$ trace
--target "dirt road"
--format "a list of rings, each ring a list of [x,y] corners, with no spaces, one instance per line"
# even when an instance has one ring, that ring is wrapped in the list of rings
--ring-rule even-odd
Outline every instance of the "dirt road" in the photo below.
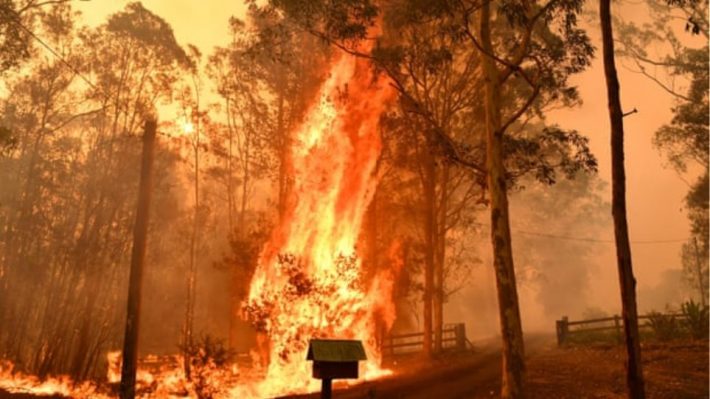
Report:
[[[483,353],[477,353],[472,356],[437,361],[431,366],[425,369],[420,369],[416,372],[403,374],[371,383],[365,383],[345,391],[338,392],[333,396],[338,399],[387,398],[393,399],[472,398],[488,398],[497,396],[498,388],[500,384],[500,353],[496,350],[489,350]],[[319,398],[317,394],[302,398]]]
[[[526,340],[527,374],[527,397],[534,399],[626,399],[624,362],[625,356],[623,345],[605,345],[558,348],[551,336],[529,336]],[[333,399],[474,399],[499,397],[501,362],[500,349],[492,342],[487,345],[479,345],[477,350],[470,355],[440,359],[429,365],[414,363],[407,369],[398,364],[399,373],[392,377],[359,385],[348,389],[339,389],[334,392]],[[678,341],[663,343],[646,343],[642,345],[644,375],[648,399],[709,399],[708,374],[708,340],[692,341]],[[295,399],[319,399],[319,394],[289,397]]]
[[[395,376],[372,382],[367,382],[348,389],[336,389],[333,397],[339,399],[372,399],[376,398],[399,399],[464,399],[493,398],[498,396],[501,374],[501,359],[500,348],[497,340],[476,343],[473,353],[447,357],[438,359],[432,364],[426,365],[415,360],[402,360],[395,365],[397,372]],[[552,338],[548,336],[531,336],[526,339],[526,349],[529,354],[537,352],[551,344]],[[311,399],[320,398],[318,394],[286,397],[290,399]],[[410,366],[402,363],[412,362]]]

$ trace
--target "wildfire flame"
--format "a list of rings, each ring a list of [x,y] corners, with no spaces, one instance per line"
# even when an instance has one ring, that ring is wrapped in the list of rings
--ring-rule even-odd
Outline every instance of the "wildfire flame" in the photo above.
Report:
[[[307,114],[303,124],[294,134],[291,163],[293,174],[292,200],[287,214],[263,252],[251,285],[246,310],[251,318],[257,321],[269,340],[269,364],[264,383],[257,386],[257,397],[268,397],[281,394],[316,390],[320,384],[310,377],[310,365],[304,360],[309,338],[341,338],[362,340],[369,359],[361,368],[366,379],[387,373],[379,368],[380,355],[375,339],[382,328],[390,328],[394,318],[392,298],[393,271],[389,270],[367,280],[356,247],[364,215],[377,185],[375,170],[381,147],[378,129],[379,118],[392,93],[388,86],[374,75],[366,62],[344,55],[334,62],[330,75],[323,85],[317,101]]]
[[[14,372],[14,367],[12,363],[8,362],[0,362],[0,389],[15,394],[54,395],[60,395],[75,398],[86,398],[107,399],[111,397],[98,391],[97,385],[87,382],[78,384],[73,381],[67,376],[61,376],[53,378],[48,378],[43,380],[35,376],[25,374],[18,372]]]
[[[319,382],[311,378],[310,364],[304,360],[310,338],[340,338],[362,340],[369,360],[361,364],[361,377],[367,380],[391,373],[380,367],[380,356],[375,337],[394,322],[392,290],[399,264],[374,274],[364,272],[356,249],[363,218],[377,185],[376,165],[381,149],[377,125],[383,108],[393,96],[392,90],[373,73],[365,61],[344,55],[334,61],[329,77],[323,84],[316,101],[307,113],[302,126],[294,133],[290,162],[293,184],[289,206],[280,224],[263,251],[252,281],[245,311],[261,332],[259,341],[266,344],[265,372],[242,371],[235,366],[219,368],[209,363],[193,381],[185,381],[179,357],[171,366],[154,370],[138,369],[137,390],[140,397],[196,397],[207,389],[214,398],[263,398],[318,390]],[[65,377],[42,380],[13,371],[12,363],[0,363],[0,389],[15,393],[48,394],[79,398],[112,398],[90,382],[78,384]],[[116,384],[120,379],[121,360],[119,352],[108,352],[108,383]]]

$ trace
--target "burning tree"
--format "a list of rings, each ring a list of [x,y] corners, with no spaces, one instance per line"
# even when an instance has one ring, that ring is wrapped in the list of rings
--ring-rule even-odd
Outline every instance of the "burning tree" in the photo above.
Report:
[[[268,336],[268,368],[265,381],[255,388],[259,394],[268,396],[300,389],[305,390],[318,383],[310,380],[308,366],[302,358],[310,338],[336,337],[363,340],[370,361],[366,363],[365,377],[381,373],[375,339],[379,320],[391,325],[394,318],[391,294],[394,276],[391,269],[366,279],[358,255],[357,244],[364,216],[378,182],[374,171],[381,147],[377,128],[382,110],[392,96],[391,90],[375,77],[365,61],[342,55],[333,63],[329,76],[300,128],[294,132],[290,158],[293,177],[293,188],[282,223],[277,227],[263,250],[253,278],[245,310],[258,329]]]

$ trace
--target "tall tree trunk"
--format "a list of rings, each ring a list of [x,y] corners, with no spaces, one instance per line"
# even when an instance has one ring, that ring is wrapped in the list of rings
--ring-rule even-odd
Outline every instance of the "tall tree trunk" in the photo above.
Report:
[[[196,284],[197,266],[196,262],[197,250],[199,246],[199,233],[198,235],[200,210],[199,193],[200,166],[199,162],[200,148],[200,120],[201,116],[200,111],[200,92],[196,77],[193,74],[192,79],[195,95],[195,120],[193,149],[194,151],[194,206],[193,221],[190,241],[189,266],[187,282],[187,299],[184,344],[184,369],[187,380],[191,380],[191,361],[190,354],[193,344],[194,312],[196,299]]]
[[[279,136],[279,161],[278,200],[279,222],[283,222],[283,221],[287,207],[288,187],[288,158],[290,141],[289,141],[285,126],[284,97],[283,91],[280,91],[278,95],[277,118],[277,133]]]
[[[645,397],[641,360],[635,289],[635,279],[633,275],[631,252],[628,235],[628,226],[626,216],[624,149],[623,115],[620,99],[620,87],[615,65],[613,37],[610,8],[610,0],[600,0],[600,13],[603,47],[603,57],[608,99],[608,106],[611,128],[612,178],[612,213],[613,217],[619,278],[621,290],[622,314],[627,355],[626,369],[627,373],[627,390],[630,398],[639,399]]]
[[[226,95],[225,99],[226,105],[227,127],[228,131],[227,160],[227,186],[228,220],[229,232],[230,234],[234,232],[234,217],[236,206],[236,202],[234,196],[234,166],[233,168],[234,156],[233,152],[235,129],[233,119],[230,102],[230,98]]]
[[[376,189],[373,196],[366,213],[367,227],[366,237],[367,241],[367,274],[371,276],[377,273],[379,265],[379,252],[378,239],[379,235],[378,210],[379,195]],[[376,342],[376,346],[380,351],[386,333],[387,333],[383,319],[378,318],[375,320]],[[374,174],[376,175],[379,163]]]
[[[501,398],[523,398],[525,369],[523,337],[512,252],[505,168],[503,162],[501,110],[501,87],[498,69],[493,58],[487,55],[494,54],[491,37],[490,22],[490,2],[485,1],[481,7],[480,16],[480,37],[485,54],[481,57],[485,80],[485,95],[487,146],[487,180],[490,198],[491,222],[491,235],[502,338],[503,350]]]
[[[608,106],[611,128],[612,178],[612,207],[619,279],[621,288],[622,314],[627,355],[626,369],[627,373],[627,390],[630,398],[639,399],[645,397],[641,361],[635,289],[635,279],[633,275],[631,252],[628,235],[628,226],[626,216],[624,149],[623,115],[620,99],[620,87],[615,65],[613,37],[610,8],[610,0],[600,0],[600,15],[603,45],[603,57],[608,99]]]
[[[427,136],[426,145],[426,164],[424,170],[424,187],[425,200],[424,207],[425,215],[424,219],[425,245],[425,273],[423,304],[424,331],[423,344],[423,354],[425,358],[431,358],[432,352],[432,303],[434,288],[435,241],[436,221],[435,207],[436,169],[434,155],[431,153],[433,146],[432,140]]]
[[[251,133],[245,132],[244,154],[241,156],[243,157],[242,170],[243,174],[241,190],[241,200],[240,204],[238,224],[239,240],[244,240],[246,233],[246,213],[248,198],[250,178],[251,148]]]
[[[92,300],[88,300],[79,308],[83,310],[76,316],[81,318],[77,321],[78,329],[76,340],[76,346],[73,351],[70,368],[70,375],[74,380],[79,381],[83,378],[82,373],[88,360],[90,343],[92,335],[92,329],[95,325],[94,318],[94,308],[97,302],[93,297]]]
[[[702,307],[707,307],[707,290],[706,285],[704,280],[702,264],[703,260],[698,246],[697,237],[693,237],[693,244],[694,248],[695,262],[697,278],[697,282],[699,290],[700,300]]]
[[[235,230],[235,219],[236,207],[234,173],[234,142],[235,130],[229,96],[225,96],[228,134],[227,159],[227,197],[228,207],[229,233],[234,235],[235,240],[239,235]],[[228,317],[229,322],[228,341],[228,345],[230,349],[234,349],[236,343],[237,327],[237,320],[240,304],[238,300],[237,287],[239,281],[237,268],[233,267],[230,271],[231,276],[230,293],[230,303]],[[244,227],[240,225],[240,230]]]
[[[440,195],[438,203],[437,212],[436,251],[434,282],[435,291],[434,298],[434,347],[436,352],[441,352],[443,348],[444,298],[444,271],[446,256],[446,239],[448,203],[449,170],[450,165],[446,162],[442,167],[442,176],[439,183],[440,189]]]
[[[199,133],[200,131],[196,130],[196,143],[194,149],[194,161],[195,165],[194,174],[194,207],[192,231],[190,241],[189,266],[187,282],[187,300],[185,324],[184,347],[184,370],[187,379],[190,380],[191,376],[191,365],[190,352],[192,348],[193,340],[193,333],[196,281],[196,257],[198,236],[199,210]]]
[[[156,121],[146,121],[143,142],[143,153],[138,205],[136,216],[129,282],[129,288],[125,334],[123,352],[123,359],[120,389],[120,399],[133,399],[135,395],[135,388],[141,301],[142,280],[146,246],[152,183],[152,170],[154,155],[154,147],[156,128]]]

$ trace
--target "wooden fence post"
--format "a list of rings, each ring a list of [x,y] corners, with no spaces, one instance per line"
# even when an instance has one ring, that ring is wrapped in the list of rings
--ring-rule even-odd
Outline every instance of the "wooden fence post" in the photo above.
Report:
[[[465,325],[464,323],[460,323],[455,325],[455,336],[456,348],[461,351],[465,351],[466,349],[466,338]]]
[[[556,323],[557,340],[558,346],[560,346],[565,343],[568,333],[569,329],[568,320],[568,316],[563,316],[562,320],[557,320]]]
[[[619,315],[614,315],[615,331],[616,329],[617,342],[621,343],[623,340],[620,319]]]

